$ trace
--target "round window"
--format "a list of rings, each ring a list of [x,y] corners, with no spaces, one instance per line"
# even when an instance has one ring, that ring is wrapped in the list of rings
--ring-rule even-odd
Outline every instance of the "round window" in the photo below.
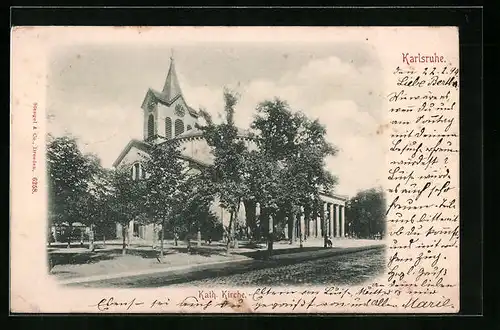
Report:
[[[177,104],[175,108],[175,114],[178,116],[183,117],[185,114],[185,110],[183,106],[179,104]]]

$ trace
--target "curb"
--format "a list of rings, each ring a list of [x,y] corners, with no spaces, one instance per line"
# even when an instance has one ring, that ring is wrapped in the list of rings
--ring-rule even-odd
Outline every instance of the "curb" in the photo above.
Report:
[[[380,244],[376,245],[328,250],[320,250],[312,252],[298,252],[273,256],[269,259],[250,259],[246,258],[191,265],[172,266],[167,268],[151,269],[104,275],[99,275],[82,278],[75,278],[58,281],[58,284],[67,285],[89,284],[103,282],[112,283],[122,280],[137,280],[150,278],[156,276],[161,276],[161,281],[162,285],[174,284],[188,281],[216,276],[225,276],[255,270],[278,267],[300,262],[304,262],[329,257],[383,248],[386,245]]]
[[[80,277],[67,279],[63,280],[59,280],[58,283],[63,285],[72,284],[86,283],[97,282],[108,280],[124,278],[129,278],[140,277],[145,275],[149,275],[179,271],[190,269],[194,270],[203,266],[213,266],[226,264],[231,263],[236,263],[240,261],[248,261],[246,260],[240,260],[235,259],[229,260],[216,262],[199,264],[194,265],[186,265],[174,266],[162,268],[141,270],[112,274],[98,275],[86,277]]]

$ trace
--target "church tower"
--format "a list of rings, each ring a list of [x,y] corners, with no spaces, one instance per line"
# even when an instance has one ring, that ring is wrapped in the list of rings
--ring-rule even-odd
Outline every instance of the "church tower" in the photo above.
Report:
[[[160,93],[153,89],[149,88],[141,107],[143,110],[143,115],[144,124],[143,128],[144,134],[144,140],[150,143],[160,143],[173,138],[184,133],[194,128],[199,114],[187,104],[181,90],[176,71],[174,59],[170,56],[170,65],[163,88]]]

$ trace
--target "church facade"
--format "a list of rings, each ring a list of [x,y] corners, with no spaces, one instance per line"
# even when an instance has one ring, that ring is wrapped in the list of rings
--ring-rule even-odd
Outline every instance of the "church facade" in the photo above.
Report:
[[[195,127],[199,116],[197,111],[190,107],[183,96],[177,76],[174,61],[171,57],[171,62],[163,88],[161,92],[149,87],[141,106],[143,113],[143,140],[132,139],[125,147],[113,164],[115,168],[126,167],[134,180],[147,176],[142,167],[143,160],[148,157],[148,152],[151,145],[166,143],[174,139],[178,141],[181,152],[181,158],[188,169],[194,173],[198,172],[203,168],[209,166],[213,163],[213,156],[210,148],[202,136],[202,132]],[[305,224],[304,214],[300,215],[297,228],[295,228],[296,234],[303,233],[304,237],[321,237],[325,235],[332,237],[345,237],[346,232],[344,211],[347,198],[343,196],[322,194],[323,207],[316,218],[307,220]],[[141,241],[154,241],[157,236],[157,232],[152,224],[145,224],[135,219],[130,219],[128,237],[128,242]],[[229,222],[229,213],[215,201],[211,204],[211,210],[219,219],[223,225],[227,226]],[[238,129],[238,137],[250,150],[257,147],[246,130]],[[245,224],[245,210],[243,202],[235,221]],[[122,238],[122,231],[121,224],[116,224],[117,238]],[[259,207],[257,203],[255,215],[259,216]],[[289,231],[285,228],[285,235],[288,236]]]

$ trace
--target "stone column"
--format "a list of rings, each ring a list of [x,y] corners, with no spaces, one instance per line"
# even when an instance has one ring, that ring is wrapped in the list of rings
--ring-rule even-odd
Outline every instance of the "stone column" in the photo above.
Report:
[[[128,242],[129,246],[131,244],[133,240],[134,224],[134,220],[132,220],[129,222],[128,231]]]
[[[315,220],[315,237],[320,237],[321,233],[321,222],[319,217],[316,217]]]
[[[339,209],[339,205],[335,204],[334,206],[335,212],[335,237],[339,237],[340,235],[340,228],[339,217],[340,213]]]
[[[151,228],[150,230],[152,231],[151,235],[151,239],[153,248],[154,249],[157,247],[158,243],[158,234],[157,225],[154,223],[150,224]]]
[[[334,229],[333,212],[333,204],[329,203],[328,205],[329,213],[329,222],[328,220],[329,226],[329,236],[332,237],[334,236]]]
[[[295,223],[293,230],[294,230],[295,240],[299,239],[300,241],[300,214],[298,213],[294,215],[294,219]]]
[[[341,224],[341,237],[345,237],[345,206],[340,206],[340,210]]]
[[[268,243],[268,251],[270,255],[272,254],[274,237],[274,221],[273,216],[269,215],[268,218],[268,238],[269,236]]]
[[[300,210],[299,219],[300,237],[300,245],[302,248],[302,244],[304,239],[304,207],[301,207]]]
[[[328,203],[324,202],[322,204],[323,209],[322,210],[321,216],[323,223],[322,221],[322,225],[321,229],[323,230],[323,234],[322,237],[324,237],[328,236],[327,217],[327,204]]]
[[[116,234],[117,238],[121,239],[123,238],[122,233],[122,226],[121,224],[117,222],[116,225]]]

